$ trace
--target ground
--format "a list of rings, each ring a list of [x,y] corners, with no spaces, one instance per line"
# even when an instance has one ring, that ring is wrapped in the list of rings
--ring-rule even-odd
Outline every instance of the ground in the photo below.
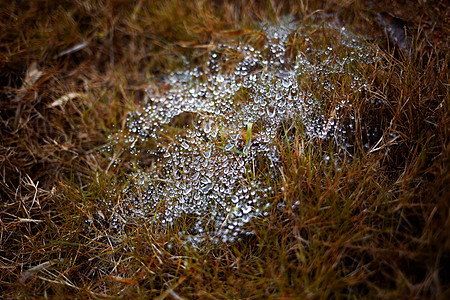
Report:
[[[450,254],[449,159],[449,103],[448,78],[449,10],[445,1],[180,1],[100,1],[11,1],[0,4],[0,198],[0,295],[4,298],[222,298],[431,298],[444,299],[450,296],[448,263]],[[303,24],[339,24],[364,39],[381,59],[364,67],[355,65],[370,83],[370,88],[356,93],[347,83],[345,75],[326,78],[312,75],[301,80],[303,88],[332,103],[338,99],[348,99],[352,105],[345,108],[343,123],[356,129],[348,138],[353,147],[334,161],[335,145],[330,141],[311,138],[301,133],[304,127],[295,120],[285,121],[274,141],[281,157],[277,179],[269,181],[274,192],[265,200],[272,204],[269,216],[254,219],[247,226],[254,234],[239,241],[192,247],[183,240],[179,227],[170,229],[140,220],[119,231],[112,226],[112,216],[107,207],[124,200],[121,190],[136,167],[136,160],[125,151],[112,159],[104,149],[128,126],[129,113],[140,110],[148,88],[164,91],[171,89],[165,80],[170,73],[185,67],[186,61],[203,67],[209,45],[234,41],[258,41],[257,24],[278,21],[287,16]],[[318,30],[304,30],[317,48],[336,40],[332,29],[322,25]],[[185,114],[168,125],[160,145],[170,145],[192,116]],[[398,42],[389,33],[392,24],[406,24],[410,44]],[[293,53],[307,51],[305,39],[289,41]],[[259,131],[256,124],[241,136],[246,141]],[[328,91],[323,88],[322,79],[332,80],[338,88]],[[151,165],[153,157],[138,157]],[[157,147],[150,141],[145,147]]]

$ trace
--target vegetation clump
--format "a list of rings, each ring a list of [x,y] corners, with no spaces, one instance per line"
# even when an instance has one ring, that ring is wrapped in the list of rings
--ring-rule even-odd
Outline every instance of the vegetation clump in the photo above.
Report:
[[[134,221],[152,216],[152,224],[170,226],[183,220],[180,230],[188,234],[188,238],[197,244],[209,237],[215,242],[241,240],[240,234],[253,234],[243,228],[255,217],[263,217],[272,204],[269,200],[274,185],[279,181],[280,158],[277,139],[290,141],[294,136],[288,136],[284,124],[287,120],[296,121],[296,136],[302,139],[328,141],[337,149],[331,153],[327,151],[323,155],[325,160],[330,160],[331,154],[341,161],[353,145],[347,143],[347,135],[355,135],[355,130],[344,130],[340,119],[352,114],[348,111],[356,97],[350,100],[336,97],[332,100],[327,94],[333,93],[339,84],[358,94],[361,89],[370,89],[367,74],[360,74],[363,66],[377,61],[375,51],[351,35],[343,27],[338,30],[327,25],[326,30],[340,36],[338,44],[311,45],[307,56],[300,51],[292,60],[287,54],[287,47],[297,48],[295,41],[288,45],[289,36],[300,40],[308,39],[308,33],[301,33],[296,29],[303,25],[291,19],[284,19],[275,24],[261,24],[261,28],[252,34],[264,38],[260,50],[250,44],[242,41],[235,46],[222,43],[218,45],[210,44],[215,49],[206,53],[205,71],[197,66],[188,66],[167,76],[164,82],[169,88],[162,93],[149,89],[147,103],[144,108],[132,113],[122,135],[127,147],[137,158],[136,169],[122,191],[123,199],[119,204],[115,202],[111,210],[115,225],[119,227]],[[124,149],[119,135],[115,135],[115,141],[107,148],[115,153]],[[176,132],[170,143],[157,143],[160,139]],[[190,124],[188,129],[173,131],[173,125],[183,126]],[[148,141],[156,142],[158,147],[148,147]],[[156,159],[149,161],[146,157],[152,153]],[[196,219],[194,226],[187,225],[191,219]],[[235,57],[233,67],[229,66],[231,57]],[[325,80],[325,76],[334,77],[335,81]],[[318,30],[318,25],[312,26],[310,30]],[[314,87],[309,86],[310,81],[317,83]],[[256,161],[265,161],[256,167]],[[186,114],[196,117],[186,119]],[[143,153],[145,160],[138,159]],[[150,161],[154,165],[147,168]],[[184,125],[180,120],[188,121]]]

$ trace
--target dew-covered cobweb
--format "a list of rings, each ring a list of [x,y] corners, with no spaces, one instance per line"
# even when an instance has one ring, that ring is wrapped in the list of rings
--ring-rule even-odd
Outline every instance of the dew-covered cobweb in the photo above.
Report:
[[[344,28],[333,28],[340,36],[337,45],[318,48],[311,47],[294,55],[291,50],[293,37],[309,42],[308,32],[297,30],[302,25],[287,19],[277,24],[262,24],[255,32],[260,38],[258,43],[233,41],[229,43],[212,44],[203,63],[194,64],[186,63],[186,67],[167,76],[164,80],[165,90],[156,85],[148,89],[142,108],[130,114],[125,128],[118,134],[113,136],[109,151],[117,152],[127,148],[136,158],[136,171],[129,175],[128,183],[120,192],[122,197],[108,206],[116,229],[130,222],[143,221],[165,228],[180,228],[180,235],[190,242],[197,243],[204,241],[227,242],[238,240],[243,236],[253,234],[248,223],[257,218],[262,218],[269,214],[274,182],[279,180],[279,151],[275,140],[293,119],[301,123],[303,137],[314,139],[333,139],[339,147],[345,147],[346,142],[341,120],[341,108],[351,106],[346,99],[334,100],[332,104],[323,102],[302,79],[313,74],[320,74],[323,79],[346,72],[351,88],[357,91],[368,85],[351,65],[354,60],[368,64],[375,60],[374,52],[360,39],[355,37]],[[168,139],[168,129],[180,120],[186,120],[181,131]],[[320,84],[324,90],[332,91],[335,87],[331,80]],[[119,135],[126,140],[119,143]],[[141,145],[153,145],[146,148]]]

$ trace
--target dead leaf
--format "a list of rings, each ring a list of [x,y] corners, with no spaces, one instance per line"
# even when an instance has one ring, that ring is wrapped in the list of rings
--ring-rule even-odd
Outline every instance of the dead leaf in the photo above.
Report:
[[[58,260],[54,260],[45,262],[38,265],[34,267],[32,267],[23,273],[19,280],[20,283],[24,283],[30,276],[37,272],[41,270],[46,269],[50,267],[59,262],[63,262],[62,258]]]
[[[26,77],[23,84],[23,88],[28,88],[34,85],[38,79],[42,76],[43,73],[39,70],[37,68],[37,64],[38,63],[34,62],[28,67]]]
[[[110,279],[115,282],[131,285],[135,285],[137,284],[137,280],[132,278],[121,277],[117,276],[109,276]]]
[[[82,97],[85,96],[85,95],[81,93],[77,93],[71,92],[59,98],[49,105],[48,107],[53,107],[60,106],[64,104],[68,101],[78,97]]]
[[[199,48],[203,49],[214,50],[217,46],[213,44],[198,44],[194,41],[180,41],[182,42],[178,42],[175,44],[184,48]]]
[[[21,87],[18,91],[16,96],[14,100],[12,101],[16,102],[20,102],[24,97],[27,93],[28,90],[33,87],[33,86],[39,79],[42,76],[43,72],[39,70],[38,70],[36,61],[34,62],[28,67],[27,72],[25,78]]]
[[[411,42],[410,37],[407,36],[408,29],[407,28],[407,23],[403,20],[389,13],[383,13],[378,13],[375,19],[379,26],[383,29],[390,40],[397,46],[402,50],[406,52],[410,52],[411,48]]]

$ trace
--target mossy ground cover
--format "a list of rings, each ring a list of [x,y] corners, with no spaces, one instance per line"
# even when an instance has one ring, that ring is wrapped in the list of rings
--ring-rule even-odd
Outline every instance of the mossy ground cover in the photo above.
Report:
[[[308,1],[169,1],[14,1],[0,4],[0,195],[1,199],[0,242],[0,291],[4,298],[50,297],[107,298],[359,298],[363,297],[406,298],[445,298],[450,296],[448,264],[450,252],[449,182],[448,8],[443,1]],[[127,224],[120,232],[112,225],[113,217],[105,204],[123,203],[123,190],[132,174],[143,164],[153,167],[158,160],[148,152],[130,153],[130,146],[118,134],[127,129],[130,113],[141,110],[149,89],[171,90],[165,80],[172,72],[185,68],[186,62],[204,68],[207,55],[214,45],[239,41],[258,46],[263,38],[257,24],[264,22],[276,23],[287,16],[304,25],[301,34],[290,36],[287,55],[308,54],[308,47],[319,49],[339,40],[336,30],[326,24],[339,25],[364,38],[380,59],[370,64],[349,64],[347,72],[358,72],[369,82],[369,88],[355,91],[345,74],[309,74],[297,80],[303,92],[322,100],[322,109],[332,115],[334,104],[346,98],[341,121],[348,129],[346,151],[339,150],[333,141],[304,135],[305,127],[299,118],[284,119],[273,141],[280,159],[276,167],[276,177],[267,181],[273,192],[264,200],[271,204],[270,213],[245,225],[253,234],[230,243],[214,243],[193,248],[179,233],[192,222],[188,218],[170,228],[142,220]],[[411,49],[400,49],[393,39],[388,39],[376,20],[383,11],[391,13],[408,22]],[[163,127],[157,141],[150,139],[137,147],[148,149],[173,145],[195,116],[185,113]],[[255,124],[242,132],[243,146],[252,137],[254,141],[263,125]],[[239,60],[239,53],[228,53],[229,71]],[[267,161],[261,158],[256,169],[267,170]],[[338,58],[349,56],[347,50],[339,47]],[[104,151],[116,140],[115,152]],[[245,94],[235,101],[248,101]]]

